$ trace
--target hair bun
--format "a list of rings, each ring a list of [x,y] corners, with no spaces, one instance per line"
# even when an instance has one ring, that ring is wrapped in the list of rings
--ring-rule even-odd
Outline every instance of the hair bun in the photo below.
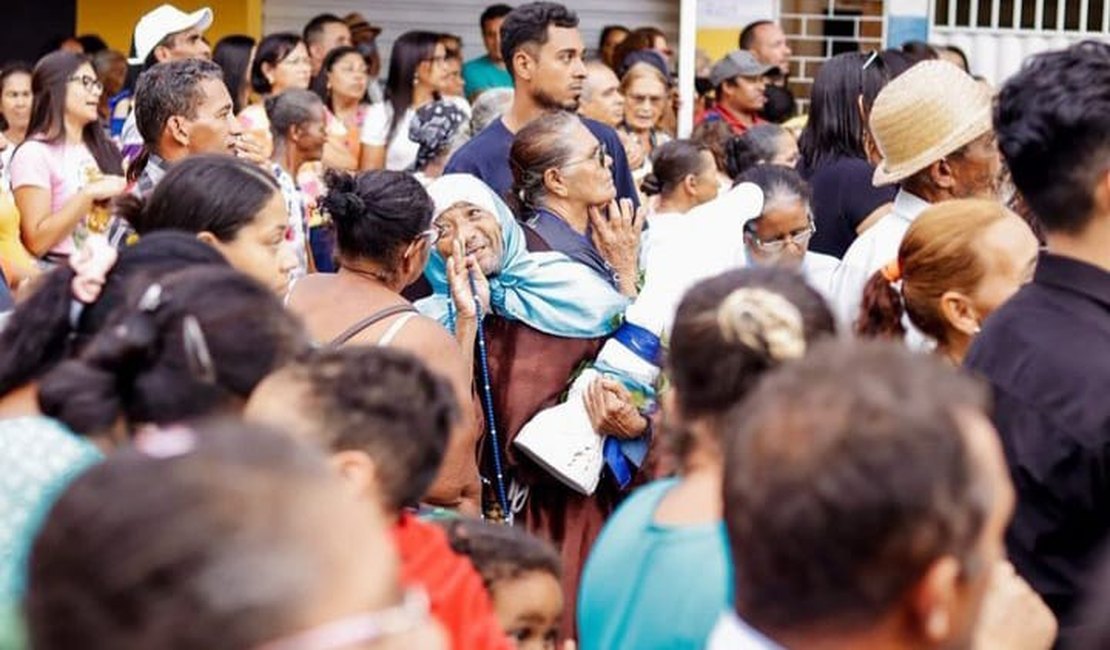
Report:
[[[641,189],[647,196],[657,195],[662,193],[662,184],[657,175],[653,172],[647,174],[641,182]]]
[[[718,308],[717,321],[726,341],[745,345],[755,350],[762,350],[772,360],[780,362],[801,357],[806,348],[804,320],[797,307],[779,294],[761,288],[741,288],[728,295]]]
[[[355,177],[351,174],[329,170],[326,175],[325,180],[329,190],[322,200],[321,205],[324,211],[335,221],[341,221],[361,217],[366,211],[367,207],[365,202],[357,191],[358,185]]]

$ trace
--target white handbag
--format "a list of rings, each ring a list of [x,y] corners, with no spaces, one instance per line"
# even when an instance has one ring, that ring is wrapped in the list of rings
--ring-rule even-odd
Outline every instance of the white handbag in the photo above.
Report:
[[[586,389],[599,374],[591,368],[583,371],[571,387],[565,402],[544,410],[535,416],[523,427],[514,440],[515,446],[551,474],[572,489],[585,495],[592,495],[599,483],[603,461],[603,437],[594,431],[586,410],[583,396]]]
[[[525,425],[514,440],[514,444],[527,455],[566,485],[583,494],[590,495],[596,490],[604,462],[603,454],[604,436],[595,432],[585,407],[584,394],[589,385],[601,375],[593,366],[582,372],[573,383],[564,402],[540,412]],[[595,363],[605,368],[618,369],[625,376],[646,385],[654,384],[661,369],[639,357],[617,340],[611,338],[602,348]]]

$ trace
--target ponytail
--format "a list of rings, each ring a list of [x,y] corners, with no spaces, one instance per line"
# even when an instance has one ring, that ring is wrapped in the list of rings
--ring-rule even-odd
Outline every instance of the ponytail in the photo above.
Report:
[[[127,167],[125,179],[129,184],[137,182],[137,181],[149,163],[151,155],[151,151],[149,146],[144,144],[137,155]]]
[[[885,338],[899,340],[905,337],[906,329],[902,321],[906,310],[900,288],[901,278],[897,268],[898,264],[895,262],[872,274],[864,289],[858,319],[855,324],[856,335],[866,338]]]

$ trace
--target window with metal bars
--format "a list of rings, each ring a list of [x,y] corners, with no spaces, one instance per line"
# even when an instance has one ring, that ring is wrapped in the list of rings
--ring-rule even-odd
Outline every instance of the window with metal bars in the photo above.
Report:
[[[934,0],[933,22],[936,27],[953,27],[1027,31],[1050,31],[1072,33],[1090,33],[1105,36],[1110,30],[1110,0]]]

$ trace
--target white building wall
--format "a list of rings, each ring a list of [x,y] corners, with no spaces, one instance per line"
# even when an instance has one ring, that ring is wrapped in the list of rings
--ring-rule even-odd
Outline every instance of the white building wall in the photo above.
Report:
[[[342,16],[357,10],[371,23],[384,29],[377,42],[383,59],[383,71],[387,70],[389,54],[394,40],[404,32],[412,30],[425,30],[455,34],[462,37],[464,44],[464,56],[467,60],[485,54],[480,31],[479,17],[484,8],[498,0],[263,0],[263,33],[282,31],[301,32],[305,24],[316,14],[328,12]],[[629,27],[656,26],[666,33],[676,52],[679,27],[679,0],[571,0],[564,3],[578,13],[586,48],[595,49],[602,28],[611,23]],[[517,1],[508,1],[510,5],[522,4]]]

